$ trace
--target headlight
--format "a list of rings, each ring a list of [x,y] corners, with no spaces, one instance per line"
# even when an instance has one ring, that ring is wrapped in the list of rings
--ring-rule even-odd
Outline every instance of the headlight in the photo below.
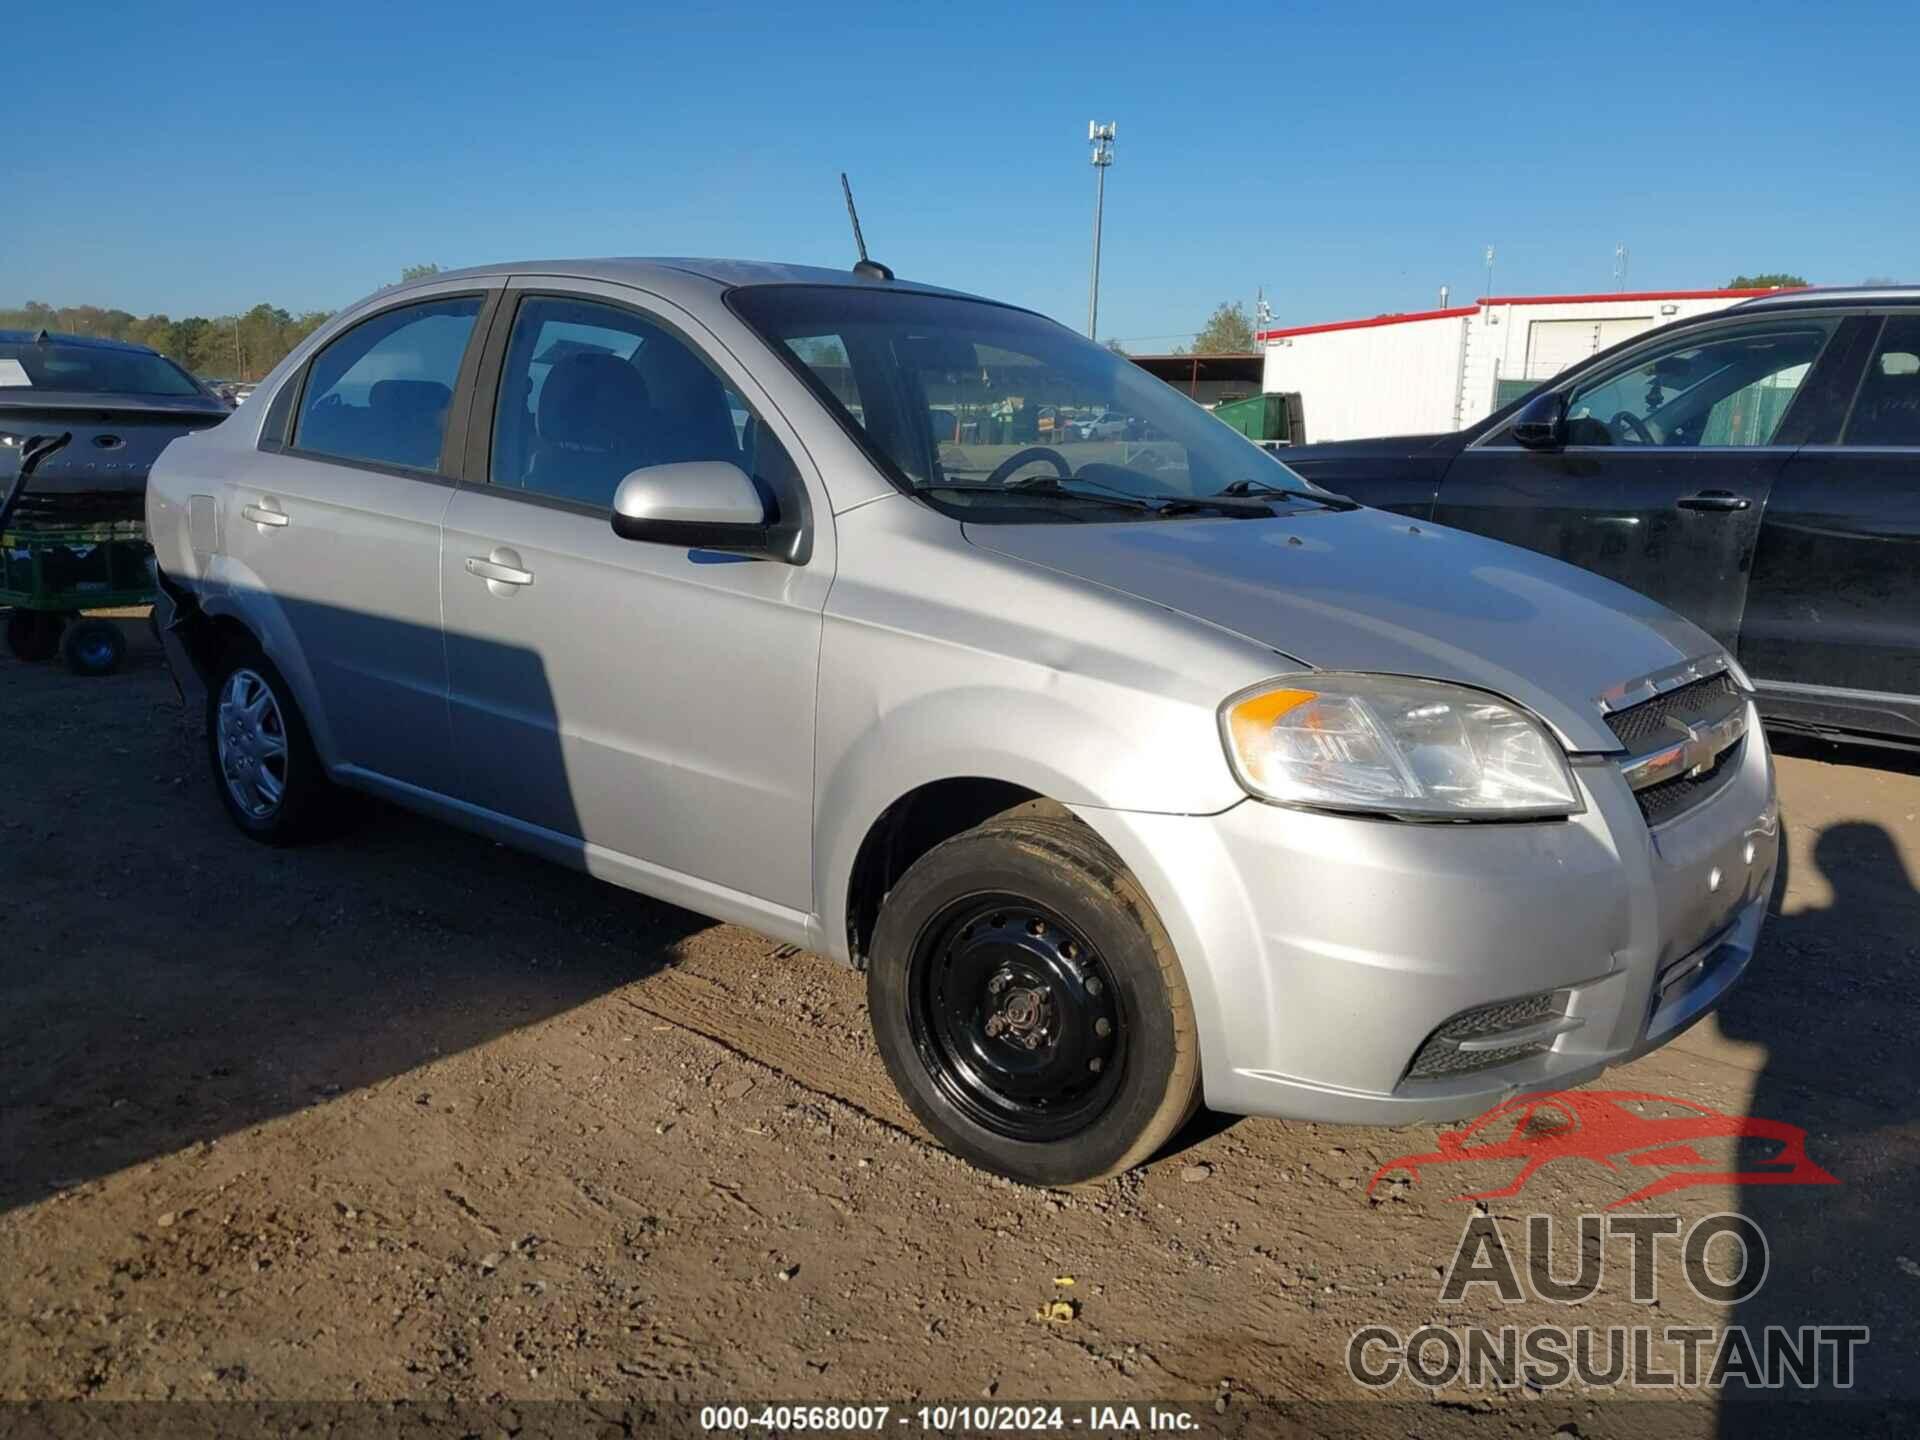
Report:
[[[1227,753],[1241,783],[1255,796],[1285,804],[1426,819],[1518,818],[1568,815],[1582,808],[1564,753],[1539,722],[1521,709],[1489,694],[1437,682],[1386,676],[1308,674],[1297,688],[1278,681],[1232,697],[1220,710]]]

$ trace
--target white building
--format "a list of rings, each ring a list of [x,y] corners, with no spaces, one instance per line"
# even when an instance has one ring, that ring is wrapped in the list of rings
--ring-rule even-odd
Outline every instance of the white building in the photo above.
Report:
[[[1486,298],[1473,305],[1265,331],[1259,336],[1264,352],[1264,391],[1301,393],[1307,442],[1456,430],[1476,422],[1527,389],[1599,351],[1656,326],[1721,309],[1766,290],[1712,290]]]

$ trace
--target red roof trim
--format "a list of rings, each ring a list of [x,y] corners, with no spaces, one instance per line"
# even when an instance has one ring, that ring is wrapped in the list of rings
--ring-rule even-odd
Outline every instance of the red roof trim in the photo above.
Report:
[[[1485,297],[1473,305],[1431,311],[1389,314],[1363,319],[1331,322],[1258,332],[1256,340],[1263,342],[1303,335],[1375,327],[1472,315],[1484,307],[1501,306],[1619,302],[1628,303],[1712,299],[1737,300],[1784,293],[1789,289],[1767,288],[1588,293],[1582,294]]]
[[[1390,325],[1430,320],[1461,317],[1477,313],[1479,306],[1466,306],[1431,311],[1382,315],[1365,319],[1333,322],[1260,332],[1256,337],[1260,342],[1301,335]]]
[[[1773,287],[1756,288],[1596,293],[1586,294],[1511,296],[1486,297],[1479,302],[1482,306],[1572,303],[1669,301],[1707,299],[1742,299],[1782,293],[1780,289]]]

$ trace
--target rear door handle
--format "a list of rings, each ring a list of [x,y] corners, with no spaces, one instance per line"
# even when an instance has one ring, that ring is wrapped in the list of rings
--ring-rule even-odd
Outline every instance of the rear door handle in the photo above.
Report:
[[[242,507],[242,515],[247,520],[264,527],[286,527],[290,522],[290,517],[283,511],[263,505],[247,504]]]
[[[1707,490],[1692,496],[1682,498],[1676,502],[1679,508],[1698,511],[1717,512],[1743,511],[1751,507],[1751,499],[1723,490]]]
[[[491,583],[514,586],[526,586],[533,582],[534,576],[530,571],[486,557],[468,556],[464,562],[467,572]]]

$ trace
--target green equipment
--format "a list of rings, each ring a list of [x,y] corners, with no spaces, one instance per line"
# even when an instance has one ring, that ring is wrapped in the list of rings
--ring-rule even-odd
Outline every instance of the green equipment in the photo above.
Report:
[[[1232,400],[1223,400],[1212,409],[1214,416],[1248,438],[1269,447],[1305,444],[1302,396],[1297,392],[1273,392]]]
[[[117,669],[126,651],[121,627],[107,619],[81,617],[82,609],[106,609],[151,604],[155,594],[144,522],[121,514],[37,510],[26,493],[37,465],[68,443],[71,435],[29,437],[22,446],[19,471],[0,497],[0,606],[9,606],[4,632],[10,652],[21,661],[45,661],[58,652],[77,675],[105,675]]]

